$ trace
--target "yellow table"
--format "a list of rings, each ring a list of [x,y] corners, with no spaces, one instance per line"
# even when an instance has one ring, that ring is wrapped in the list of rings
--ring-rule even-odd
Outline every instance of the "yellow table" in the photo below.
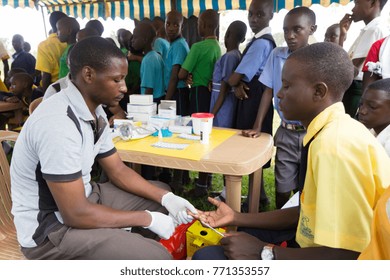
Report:
[[[259,138],[249,138],[241,136],[241,131],[237,130],[217,128],[215,126],[210,136],[210,142],[209,146],[200,144],[199,141],[189,140],[185,140],[190,145],[183,151],[152,148],[149,143],[158,142],[158,138],[150,136],[144,139],[125,141],[116,141],[115,145],[122,160],[128,162],[177,169],[202,172],[225,174],[227,192],[226,199],[227,204],[237,211],[241,210],[241,188],[242,176],[249,175],[252,177],[252,183],[249,187],[249,212],[258,212],[260,193],[260,181],[262,172],[262,166],[271,158],[273,149],[273,139],[271,135],[263,133]],[[176,142],[180,140],[164,138],[164,141],[171,142]],[[140,141],[147,143],[145,148],[139,148]]]

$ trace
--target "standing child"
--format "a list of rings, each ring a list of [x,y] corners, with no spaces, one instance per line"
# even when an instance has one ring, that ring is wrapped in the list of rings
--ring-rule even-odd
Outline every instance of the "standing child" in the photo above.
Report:
[[[315,32],[316,28],[315,22],[316,18],[314,12],[306,7],[298,7],[289,11],[285,17],[283,25],[285,39],[287,43],[287,47],[279,47],[274,49],[269,57],[259,81],[266,86],[258,108],[257,118],[252,130],[247,130],[243,131],[243,135],[250,137],[258,137],[263,129],[263,125],[264,121],[267,117],[267,113],[272,104],[272,98],[274,101],[274,105],[281,119],[281,124],[277,130],[274,138],[274,142],[276,147],[275,166],[276,208],[280,208],[289,200],[292,191],[298,187],[298,180],[302,143],[303,138],[307,132],[300,121],[288,120],[284,117],[279,107],[279,99],[277,96],[278,91],[282,88],[282,81],[281,77],[283,65],[290,54],[299,49],[308,45],[309,36]]]
[[[328,27],[325,34],[324,42],[330,42],[334,43],[339,44],[340,30],[340,25],[338,24],[333,24]]]
[[[389,25],[382,20],[380,16],[383,8],[387,1],[388,0],[357,0],[351,14],[346,14],[340,22],[340,34],[339,43],[342,47],[352,22],[364,21],[365,26],[350,48],[349,53],[351,59],[355,67],[359,70],[359,74],[354,79],[350,87],[344,96],[343,101],[347,113],[353,117],[356,115],[362,92],[362,83],[363,75],[362,70],[363,64],[370,48],[373,43],[389,34]]]
[[[228,84],[228,80],[240,62],[241,58],[241,53],[239,50],[240,43],[244,42],[247,29],[246,25],[241,21],[234,21],[229,26],[225,34],[224,41],[227,51],[216,63],[214,69],[210,108],[210,112],[214,114],[213,126],[229,128],[233,128],[235,121],[237,100],[235,96],[232,87]],[[220,196],[218,197],[225,200],[226,188],[224,187]]]
[[[200,42],[193,44],[179,72],[178,76],[180,80],[186,80],[190,73],[191,74],[193,83],[190,92],[189,114],[200,112],[209,112],[210,107],[211,93],[209,89],[209,85],[212,80],[212,76],[215,62],[221,57],[221,50],[216,36],[219,23],[218,13],[213,10],[209,9],[200,14],[198,21],[198,33],[204,40]],[[196,183],[196,187],[193,194],[195,196],[202,196],[207,195],[208,179],[208,173],[199,173],[199,179]]]
[[[164,84],[164,64],[161,55],[152,49],[152,43],[156,35],[155,29],[151,24],[144,22],[139,23],[134,30],[132,41],[133,47],[137,50],[142,50],[144,55],[142,61],[140,70],[141,86],[141,94],[152,94],[154,102],[159,103],[165,97]]]
[[[59,39],[62,43],[66,43],[67,45],[59,60],[59,79],[65,77],[69,73],[69,69],[67,61],[68,57],[68,52],[73,46],[76,42],[76,36],[80,29],[80,26],[76,19],[71,17],[64,17],[57,22],[57,34]]]
[[[367,128],[372,129],[378,140],[382,145],[385,149],[390,158],[390,78],[386,78],[369,84],[362,96],[358,114],[359,121],[363,123]]]
[[[251,129],[255,121],[257,112],[262,95],[265,89],[264,85],[259,82],[259,78],[263,72],[264,66],[271,52],[275,47],[275,43],[271,33],[271,29],[268,24],[273,17],[273,1],[269,0],[263,1],[257,0],[253,0],[249,6],[248,15],[249,24],[254,35],[253,39],[249,43],[244,50],[242,60],[234,72],[229,79],[229,85],[235,89],[235,95],[238,99],[237,113],[235,123],[235,128],[240,129]],[[267,111],[266,117],[263,122],[262,131],[272,135],[272,128],[273,110],[272,106]],[[263,187],[263,178],[261,178],[261,196],[260,204],[265,205],[269,202]],[[263,168],[270,167],[270,160]]]

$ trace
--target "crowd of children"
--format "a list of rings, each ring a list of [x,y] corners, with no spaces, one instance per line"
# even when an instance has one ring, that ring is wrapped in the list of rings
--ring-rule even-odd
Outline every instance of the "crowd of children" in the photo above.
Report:
[[[390,258],[378,248],[378,239],[370,238],[370,225],[375,214],[375,221],[371,234],[385,234],[378,229],[380,221],[389,225],[390,218],[373,211],[380,197],[390,185],[390,178],[385,169],[390,165],[390,107],[389,34],[390,28],[381,21],[381,12],[387,0],[357,0],[351,14],[347,14],[339,23],[330,25],[326,31],[324,43],[309,44],[309,38],[317,29],[315,13],[308,7],[296,7],[286,14],[283,24],[285,47],[276,46],[269,23],[273,17],[274,5],[272,0],[252,0],[248,10],[248,22],[254,36],[241,54],[239,47],[245,40],[247,29],[242,21],[236,20],[229,25],[224,38],[226,53],[222,55],[218,40],[219,15],[217,11],[209,9],[200,14],[198,21],[198,33],[202,40],[189,46],[182,34],[184,16],[176,10],[167,13],[164,23],[154,25],[148,21],[139,22],[133,31],[121,29],[117,32],[118,47],[127,59],[128,73],[122,101],[116,106],[107,106],[106,111],[111,123],[114,118],[124,118],[129,95],[137,93],[153,95],[153,101],[159,103],[163,100],[177,100],[177,114],[184,116],[199,112],[210,112],[214,114],[214,126],[239,129],[244,137],[258,137],[262,133],[273,134],[274,110],[281,120],[274,136],[275,154],[275,194],[277,211],[246,215],[232,211],[224,202],[224,190],[218,200],[210,199],[218,210],[198,213],[212,226],[237,225],[243,230],[223,239],[223,247],[201,249],[194,257],[198,259],[219,258],[258,258],[260,251],[274,259],[309,258],[357,258],[369,243],[375,252],[365,252],[360,258]],[[91,19],[83,30],[76,20],[60,12],[53,12],[50,17],[53,34],[38,46],[38,54],[34,71],[26,69],[18,74],[7,68],[9,56],[0,48],[0,54],[10,84],[0,94],[0,101],[10,102],[31,101],[46,92],[45,99],[67,87],[70,81],[68,56],[73,46],[85,38],[102,36],[103,27],[99,21]],[[206,197],[209,193],[211,174],[201,172],[192,189],[187,195],[193,197]],[[366,25],[347,54],[342,48],[351,24],[362,20]],[[183,171],[173,170],[166,180],[178,194],[183,187]],[[13,40],[17,54],[14,59],[21,55],[30,58],[22,48],[24,38],[15,35]],[[280,210],[297,190],[301,194],[299,206]],[[268,244],[279,244],[284,241],[293,248],[310,248],[307,250],[291,250]],[[267,203],[263,180],[261,185],[263,203]],[[385,200],[377,207],[389,207],[388,192]],[[40,84],[33,86],[39,72]],[[270,161],[263,167],[270,168]]]

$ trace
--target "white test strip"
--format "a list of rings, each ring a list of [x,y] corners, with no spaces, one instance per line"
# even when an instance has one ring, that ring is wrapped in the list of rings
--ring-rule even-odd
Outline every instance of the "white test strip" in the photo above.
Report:
[[[216,233],[222,236],[223,237],[225,237],[225,235],[208,224],[208,223],[201,221],[201,224],[209,228],[215,232]]]

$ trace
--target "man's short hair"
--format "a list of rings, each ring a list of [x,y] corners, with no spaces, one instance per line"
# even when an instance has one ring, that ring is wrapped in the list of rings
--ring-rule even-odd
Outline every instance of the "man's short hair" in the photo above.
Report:
[[[111,58],[126,58],[122,51],[118,47],[107,40],[101,37],[89,37],[76,43],[73,48],[70,52],[69,57],[69,65],[71,76],[74,77],[81,71],[84,66],[89,66],[97,71],[102,71],[108,68],[111,63]]]
[[[334,93],[336,98],[340,98],[352,83],[354,76],[354,66],[347,53],[343,48],[336,44],[328,42],[323,42],[321,43],[315,43],[297,50],[290,55],[288,59],[294,59],[300,61],[305,69],[304,72],[311,81],[322,82],[326,84],[330,92]]]
[[[390,78],[385,78],[387,79],[381,79],[371,83],[367,86],[367,89],[376,90],[378,90],[386,92],[388,96],[387,96],[390,100]]]

